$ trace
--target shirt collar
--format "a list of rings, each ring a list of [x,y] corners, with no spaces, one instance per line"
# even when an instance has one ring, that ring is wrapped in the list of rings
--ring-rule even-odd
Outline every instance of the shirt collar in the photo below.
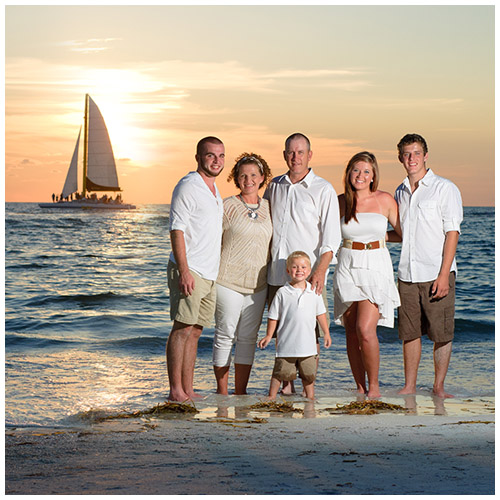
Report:
[[[426,173],[422,179],[420,179],[419,184],[422,184],[428,186],[433,182],[435,175],[433,171],[429,168],[428,168]],[[408,176],[404,179],[403,183],[406,188],[411,192],[411,188],[410,183]]]
[[[433,182],[435,175],[431,169],[427,169],[426,175],[422,178],[420,182],[424,185],[429,185]]]
[[[310,167],[308,173],[302,180],[295,184],[302,184],[307,188],[309,188],[314,180],[316,176],[313,171]],[[292,183],[289,178],[288,173],[287,173],[283,175],[282,181],[286,182],[291,185],[292,185]]]
[[[294,287],[288,282],[284,285],[285,289],[286,290],[290,293],[295,293],[293,294],[301,293],[299,294],[306,293],[312,291],[311,285],[310,283],[306,281],[306,287],[304,290],[298,289]]]

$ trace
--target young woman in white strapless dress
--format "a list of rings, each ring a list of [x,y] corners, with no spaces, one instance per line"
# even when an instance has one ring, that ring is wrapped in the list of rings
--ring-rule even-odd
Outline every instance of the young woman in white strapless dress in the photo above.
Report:
[[[400,231],[397,203],[389,193],[377,190],[379,179],[379,171],[375,156],[368,152],[361,152],[352,157],[347,166],[344,177],[345,192],[339,196],[339,202],[343,242],[338,254],[338,260],[333,277],[335,322],[345,327],[347,352],[351,368],[359,393],[365,394],[370,398],[380,397],[378,376],[379,370],[379,346],[376,325],[394,327],[394,309],[400,305],[398,292],[394,281],[393,268],[389,252],[385,245],[388,220],[399,235]]]

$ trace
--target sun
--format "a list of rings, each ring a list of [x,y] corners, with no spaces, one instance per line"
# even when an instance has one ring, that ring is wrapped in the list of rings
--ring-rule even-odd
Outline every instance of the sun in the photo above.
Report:
[[[149,148],[143,146],[148,143],[151,132],[145,125],[148,115],[158,111],[153,105],[141,100],[141,94],[157,91],[161,84],[152,80],[142,73],[130,70],[111,70],[102,69],[90,71],[89,84],[85,93],[90,95],[100,110],[107,127],[115,158],[120,159],[127,159],[136,164],[150,161]]]

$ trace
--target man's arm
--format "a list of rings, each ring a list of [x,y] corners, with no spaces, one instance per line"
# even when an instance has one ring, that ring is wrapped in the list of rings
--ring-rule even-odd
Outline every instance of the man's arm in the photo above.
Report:
[[[443,252],[443,257],[440,271],[438,276],[431,288],[431,292],[434,298],[438,299],[446,296],[449,292],[449,275],[453,260],[455,258],[456,250],[459,238],[459,231],[450,231],[446,233]]]
[[[186,254],[186,249],[185,245],[184,232],[180,230],[172,230],[170,233],[172,250],[179,272],[179,288],[182,293],[187,296],[191,295],[195,286],[194,279],[189,270]]]
[[[329,268],[329,265],[332,259],[333,255],[333,251],[327,251],[320,256],[317,267],[311,275],[308,280],[311,284],[311,288],[316,291],[317,295],[321,295],[324,286],[326,274]]]
[[[325,282],[326,275],[329,269],[329,266],[333,259],[334,255],[340,244],[341,236],[339,206],[339,200],[333,187],[330,185],[330,189],[325,192],[321,200],[320,239],[320,251],[323,250],[318,260],[316,268],[308,280],[311,284],[312,289],[319,295],[321,295]],[[328,250],[324,247],[331,248]]]

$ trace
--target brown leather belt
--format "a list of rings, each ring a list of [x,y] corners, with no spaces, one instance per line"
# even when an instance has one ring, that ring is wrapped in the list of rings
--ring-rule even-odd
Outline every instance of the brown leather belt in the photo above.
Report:
[[[344,239],[342,243],[342,247],[357,250],[365,250],[384,248],[386,245],[385,240],[379,240],[367,243],[363,243],[354,241],[348,239]]]

